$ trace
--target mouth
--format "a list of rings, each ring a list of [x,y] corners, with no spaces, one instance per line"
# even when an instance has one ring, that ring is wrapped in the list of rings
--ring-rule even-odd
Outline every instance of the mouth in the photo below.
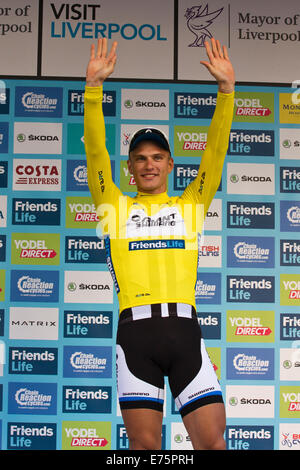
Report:
[[[143,176],[141,177],[147,180],[151,180],[158,176],[157,174],[147,173],[148,174],[144,174],[140,175]]]

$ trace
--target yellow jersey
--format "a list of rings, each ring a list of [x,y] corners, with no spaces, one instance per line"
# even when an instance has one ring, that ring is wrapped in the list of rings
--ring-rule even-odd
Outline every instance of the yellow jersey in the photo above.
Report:
[[[234,93],[226,94],[218,92],[216,109],[209,128],[206,148],[203,154],[197,176],[186,188],[180,196],[171,197],[166,193],[151,195],[138,192],[134,198],[124,195],[112,180],[110,159],[105,142],[105,125],[102,107],[102,87],[86,87],[84,101],[84,138],[87,161],[88,182],[91,194],[100,220],[99,224],[105,241],[107,263],[113,279],[118,296],[120,313],[127,308],[148,304],[177,302],[189,304],[195,307],[195,288],[197,277],[199,236],[201,232],[205,216],[220,183],[224,160],[227,151],[233,113]]]

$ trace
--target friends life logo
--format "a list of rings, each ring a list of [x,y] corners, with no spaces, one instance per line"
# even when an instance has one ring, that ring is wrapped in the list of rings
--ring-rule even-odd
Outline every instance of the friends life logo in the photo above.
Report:
[[[187,47],[204,47],[204,44],[207,38],[212,38],[213,36],[208,28],[212,25],[214,20],[223,12],[223,8],[209,13],[208,7],[208,3],[203,7],[200,5],[191,7],[186,9],[185,14],[186,21],[187,23],[187,27],[190,31],[195,37],[193,42]]]

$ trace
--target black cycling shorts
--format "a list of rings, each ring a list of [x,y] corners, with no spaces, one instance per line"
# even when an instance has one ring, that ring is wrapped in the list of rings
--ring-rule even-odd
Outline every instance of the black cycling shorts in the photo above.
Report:
[[[220,386],[212,364],[206,350],[195,310],[191,305],[175,303],[148,305],[124,310],[120,316],[117,335],[117,379],[119,400],[121,409],[148,408],[163,412],[164,392],[164,376],[168,377],[171,392],[175,400],[176,405],[182,417],[201,406],[212,403],[223,402]]]

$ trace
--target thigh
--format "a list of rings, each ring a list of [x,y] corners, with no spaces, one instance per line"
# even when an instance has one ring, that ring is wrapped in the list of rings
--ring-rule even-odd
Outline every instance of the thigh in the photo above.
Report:
[[[216,403],[223,403],[222,392],[213,366],[208,355],[203,338],[201,336],[201,330],[198,324],[197,320],[187,320],[185,325],[181,324],[181,329],[177,336],[181,338],[182,344],[181,349],[177,348],[179,353],[176,355],[174,350],[174,358],[169,375],[169,381],[172,394],[175,400],[176,405],[182,417],[205,405]]]
[[[183,421],[192,443],[194,449],[221,450],[225,449],[225,443],[223,435],[225,431],[226,423],[225,409],[223,403],[213,403],[201,407],[195,410],[183,417]]]
[[[122,409],[122,416],[129,441],[129,448],[132,450],[157,450],[161,449],[162,421],[163,413],[152,409]]]
[[[153,334],[151,334],[152,322],[145,320],[119,325],[118,329],[116,350],[117,356],[117,381],[118,393],[121,410],[126,409],[152,409],[160,412],[163,410],[164,390],[164,375],[158,363],[153,359]]]

